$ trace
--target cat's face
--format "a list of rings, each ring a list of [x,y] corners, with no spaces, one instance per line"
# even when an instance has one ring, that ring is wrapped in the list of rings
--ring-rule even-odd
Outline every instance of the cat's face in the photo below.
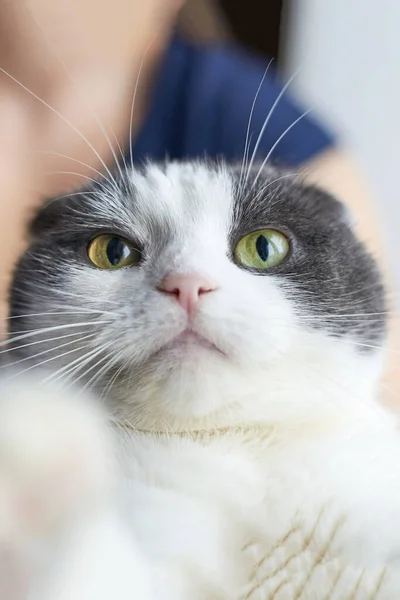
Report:
[[[351,232],[341,205],[318,190],[294,182],[293,178],[272,169],[251,172],[245,184],[237,168],[190,163],[153,166],[126,174],[126,179],[113,184],[103,181],[87,192],[51,202],[41,211],[32,228],[32,245],[17,269],[12,299],[12,315],[37,314],[12,320],[12,333],[47,327],[40,335],[14,342],[14,347],[37,341],[11,353],[12,362],[18,359],[22,370],[38,364],[56,373],[52,376],[93,386],[107,397],[115,412],[141,427],[188,427],[263,417],[275,419],[304,416],[324,406],[370,399],[379,370],[384,327],[384,295],[374,263]]]

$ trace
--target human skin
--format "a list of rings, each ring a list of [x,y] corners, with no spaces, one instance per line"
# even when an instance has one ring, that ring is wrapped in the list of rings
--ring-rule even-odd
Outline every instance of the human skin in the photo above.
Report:
[[[78,186],[85,178],[96,176],[95,170],[104,172],[114,164],[111,146],[119,153],[116,138],[121,148],[128,145],[132,100],[142,60],[145,64],[139,82],[133,114],[133,135],[141,119],[152,69],[167,40],[180,0],[33,0],[0,0],[0,248],[1,256],[0,293],[1,311],[4,317],[7,311],[7,292],[12,266],[24,247],[24,231],[30,215],[41,198],[58,195]]]
[[[0,0],[0,121],[0,252],[2,257],[0,279],[0,314],[7,315],[7,293],[11,269],[24,247],[26,222],[41,198],[65,193],[91,177],[112,167],[114,159],[112,149],[117,153],[129,144],[129,130],[134,135],[143,116],[153,71],[166,43],[182,0]],[[381,263],[384,270],[383,236],[377,235],[377,218],[364,183],[347,155],[339,150],[324,153],[305,165],[306,175],[337,195],[356,214],[360,236]],[[400,392],[400,379],[391,358],[388,369],[392,404]],[[391,321],[392,347],[399,345]],[[131,128],[132,99],[135,94],[135,101]]]

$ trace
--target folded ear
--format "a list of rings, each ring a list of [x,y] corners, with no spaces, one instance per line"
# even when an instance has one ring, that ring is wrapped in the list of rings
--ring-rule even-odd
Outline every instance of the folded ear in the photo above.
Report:
[[[353,229],[356,223],[356,219],[354,214],[347,205],[342,202],[335,196],[329,192],[315,185],[302,182],[302,196],[306,195],[314,203],[316,211],[327,220],[331,219],[339,223],[346,225],[352,229]]]

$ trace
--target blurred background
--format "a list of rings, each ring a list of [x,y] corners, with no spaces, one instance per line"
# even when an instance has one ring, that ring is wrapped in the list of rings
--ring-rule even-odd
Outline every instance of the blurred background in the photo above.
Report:
[[[400,2],[396,0],[323,0],[190,0],[182,13],[180,26],[188,36],[198,41],[234,40],[263,57],[275,57],[284,80],[300,69],[291,87],[300,98],[317,110],[339,135],[355,156],[374,195],[388,238],[392,270],[395,277],[397,296],[400,292],[400,263],[397,259],[399,244],[397,229],[400,223],[400,203],[398,199],[400,184],[400,166],[398,161],[397,142],[400,137],[400,36],[398,31],[400,20]]]

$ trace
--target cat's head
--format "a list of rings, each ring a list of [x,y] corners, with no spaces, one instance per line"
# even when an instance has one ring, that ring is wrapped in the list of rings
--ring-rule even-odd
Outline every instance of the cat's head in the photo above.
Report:
[[[384,293],[375,264],[353,234],[341,204],[326,194],[270,167],[260,173],[255,169],[244,176],[237,167],[203,163],[149,165],[111,181],[104,179],[88,190],[49,202],[39,213],[32,226],[30,247],[17,268],[12,295],[11,333],[14,339],[10,362],[18,362],[21,371],[39,365],[53,372],[49,377],[93,386],[105,397],[116,414],[143,428],[178,428],[203,427],[261,419],[309,418],[321,411],[370,401],[380,370],[385,329]]]

